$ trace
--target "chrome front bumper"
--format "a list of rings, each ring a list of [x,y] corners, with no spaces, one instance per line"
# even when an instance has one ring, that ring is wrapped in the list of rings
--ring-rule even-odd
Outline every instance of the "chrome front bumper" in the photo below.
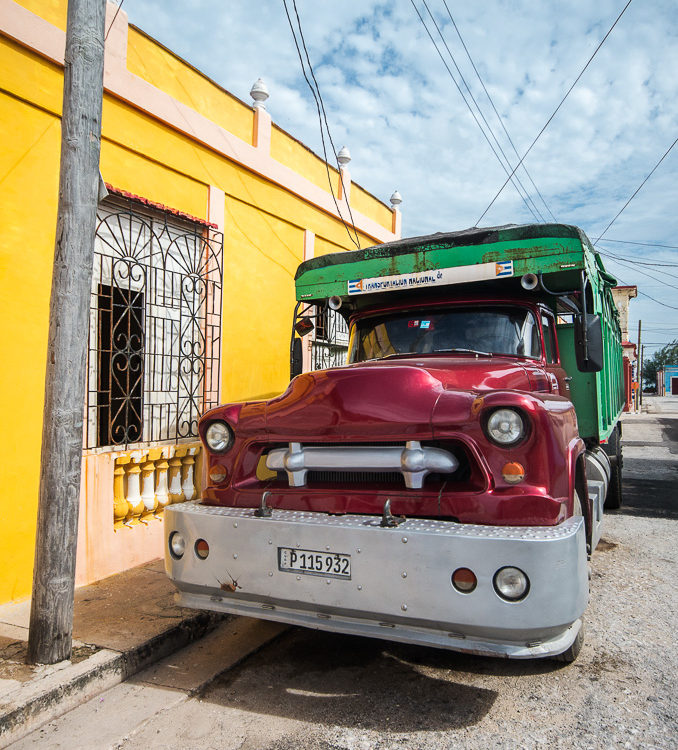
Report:
[[[166,571],[179,590],[178,603],[182,606],[241,614],[316,628],[475,653],[516,658],[544,657],[564,652],[576,638],[588,597],[588,578],[583,517],[575,517],[555,527],[490,527],[411,518],[395,528],[382,528],[380,516],[332,516],[320,513],[274,510],[269,518],[256,517],[253,509],[225,508],[186,503],[165,510]],[[343,579],[278,570],[278,547],[351,555],[351,579]],[[492,583],[495,572],[503,566],[519,567],[530,579],[529,594],[519,602],[508,602],[497,594]],[[471,568],[479,582],[472,593],[461,593],[452,586],[451,575],[459,567]],[[177,531],[185,538],[186,551],[179,560],[169,553],[169,537]],[[209,556],[202,560],[194,550],[198,538],[209,543]]]

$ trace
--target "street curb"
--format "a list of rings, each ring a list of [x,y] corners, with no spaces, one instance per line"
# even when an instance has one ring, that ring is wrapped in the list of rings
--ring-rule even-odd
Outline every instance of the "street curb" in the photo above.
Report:
[[[55,664],[55,670],[37,684],[29,682],[18,688],[11,702],[0,706],[0,748],[4,748],[43,724],[56,718],[89,699],[123,681],[154,663],[208,634],[229,617],[220,614],[200,612],[189,617],[137,647],[128,651],[120,652],[107,649],[100,649],[86,659],[75,664],[64,663],[62,668]]]

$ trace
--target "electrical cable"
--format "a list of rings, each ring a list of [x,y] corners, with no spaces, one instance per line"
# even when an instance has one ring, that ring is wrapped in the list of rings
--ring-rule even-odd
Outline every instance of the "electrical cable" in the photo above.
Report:
[[[410,1],[420,21],[447,71],[463,100],[481,131],[487,142],[506,174],[509,174],[508,170],[497,153],[475,114],[470,106],[439,48],[414,2],[414,0]],[[513,185],[525,204],[528,210],[536,221],[539,222],[539,218],[520,191],[516,184],[512,182]]]
[[[456,60],[454,55],[451,51],[440,27],[433,15],[426,0],[422,0],[430,18],[435,27],[460,78],[469,96],[482,120],[510,170],[511,163],[506,154],[473,94]],[[521,189],[525,194],[524,200],[528,200],[531,204],[534,210],[530,209],[533,217],[542,223],[546,223],[546,221],[516,173],[515,177],[517,182]],[[471,109],[466,99],[462,94],[467,107]],[[508,174],[508,170],[504,168],[504,172]]]
[[[352,235],[340,210],[338,202],[334,192],[329,167],[321,111],[321,98],[319,94],[319,90],[316,92],[308,77],[302,55],[287,4],[287,0],[283,0],[284,7],[288,22],[301,66],[303,76],[313,96],[316,106],[320,128],[320,133],[325,165],[332,198],[338,215],[347,232],[349,238],[356,247],[360,250],[360,241],[354,225],[353,229],[355,234],[355,239]],[[301,28],[298,12],[296,14],[300,30]],[[296,2],[293,0],[295,11],[296,12]]]
[[[639,289],[637,291],[638,295],[645,297],[660,305],[674,310],[678,310],[678,306],[669,305],[668,303],[664,303]],[[628,282],[625,281],[615,274],[617,281],[621,282],[622,285],[629,286]]]
[[[664,285],[674,289],[678,290],[678,286],[668,283],[648,272],[637,268],[635,262],[628,263],[624,261],[612,260],[612,262],[621,264],[626,267],[631,268],[636,271],[636,272],[646,276]],[[671,274],[667,274],[665,275],[671,276]]]
[[[610,28],[587,61],[583,68],[545,124],[534,139],[516,166],[513,171],[514,172],[519,168],[555,116],[590,64],[633,0],[628,1]],[[477,226],[503,191],[512,175],[510,175],[504,183],[478,219],[475,225]]]
[[[472,67],[495,114],[517,158],[520,158],[518,151],[497,109],[491,96],[488,91],[463,38],[447,4],[447,0],[443,0],[446,10]],[[552,219],[557,223],[557,219],[546,202],[541,192],[529,173],[525,164],[522,164],[522,168]]]
[[[336,166],[342,186],[342,194],[346,197],[346,191],[341,166],[338,160],[336,148],[334,144],[328,122],[324,103],[320,91],[319,85],[315,76],[306,44],[297,7],[296,0],[292,0],[300,36],[305,55],[311,76],[314,82],[321,108],[326,130],[335,159]],[[360,242],[355,225],[349,200],[345,199],[349,213],[350,219],[355,235],[356,241],[355,243],[360,250]]]
[[[111,30],[115,22],[125,0],[121,0],[118,6],[117,7],[116,11],[109,27],[105,34],[104,41],[106,41]]]
[[[622,244],[641,245],[651,247],[655,247],[671,249],[678,249],[678,246],[667,245],[665,244],[651,243],[639,241],[626,241],[617,239],[613,239],[605,238],[604,242],[618,243]]]
[[[678,267],[678,263],[649,262],[617,255],[616,254],[598,249],[598,252],[606,257],[616,260],[626,261],[643,266],[660,267]]]
[[[610,222],[601,234],[593,243],[594,246],[605,234],[638,193],[674,147],[678,141],[678,137],[674,141],[655,165],[648,175],[645,178],[616,215]]]

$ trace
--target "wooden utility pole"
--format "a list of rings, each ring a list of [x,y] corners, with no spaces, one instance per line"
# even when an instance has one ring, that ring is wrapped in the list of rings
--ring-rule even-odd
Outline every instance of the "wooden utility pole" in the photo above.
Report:
[[[639,320],[638,327],[638,342],[637,346],[638,360],[638,385],[637,410],[640,414],[642,405],[642,380],[643,358],[641,342],[641,332],[642,320]]]
[[[98,190],[104,55],[105,0],[69,0],[65,52],[59,197],[50,309],[40,483],[35,559],[27,660],[31,663],[51,664],[71,657],[75,567],[82,450],[90,292]]]

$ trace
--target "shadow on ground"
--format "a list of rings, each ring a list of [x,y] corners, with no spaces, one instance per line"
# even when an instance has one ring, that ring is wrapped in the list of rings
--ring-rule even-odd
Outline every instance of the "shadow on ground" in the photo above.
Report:
[[[678,519],[678,471],[675,479],[657,479],[624,477],[623,484],[624,491],[623,504],[619,510],[611,511],[605,513],[654,518]]]
[[[202,700],[250,712],[309,722],[381,731],[411,732],[461,728],[478,722],[490,711],[497,697],[496,691],[471,686],[455,681],[453,673],[499,674],[517,676],[550,672],[559,667],[554,661],[512,661],[469,656],[453,652],[317,631],[294,629],[275,645],[275,660],[270,649],[265,649],[242,666],[221,676],[203,691]]]
[[[678,454],[678,419],[674,418],[659,418],[658,421],[661,426],[662,432],[667,444],[667,446],[672,454]]]

